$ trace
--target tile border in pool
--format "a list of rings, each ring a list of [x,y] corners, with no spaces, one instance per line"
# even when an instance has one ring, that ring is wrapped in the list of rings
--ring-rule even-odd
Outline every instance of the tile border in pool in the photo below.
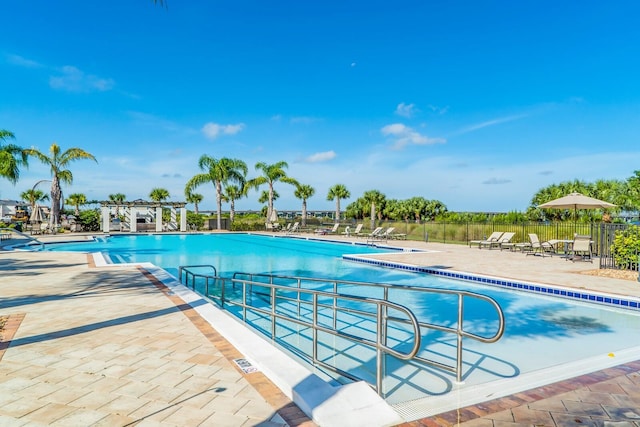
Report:
[[[368,258],[358,255],[343,255],[343,259],[356,262],[363,263],[380,267],[398,269],[413,272],[430,274],[454,279],[467,281],[528,292],[592,303],[618,308],[633,310],[640,312],[640,299],[626,296],[613,295],[579,289],[551,285],[531,282],[517,281],[503,278],[450,270],[445,270],[429,267],[424,267],[395,262],[385,261]]]

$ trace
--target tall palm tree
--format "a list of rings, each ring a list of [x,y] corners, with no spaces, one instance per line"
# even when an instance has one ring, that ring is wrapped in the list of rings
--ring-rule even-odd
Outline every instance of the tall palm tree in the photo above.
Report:
[[[245,187],[241,187],[237,185],[229,184],[224,187],[223,201],[230,203],[230,222],[233,223],[235,216],[235,201],[247,195]]]
[[[16,139],[13,133],[7,130],[0,129],[0,176],[5,178],[14,184],[18,181],[20,173],[20,166],[28,166],[28,160],[26,150],[14,144],[5,144],[6,141],[10,139]]]
[[[247,170],[247,166],[243,161],[238,159],[224,158],[216,159],[207,155],[202,155],[199,160],[198,164],[200,169],[204,171],[204,173],[196,175],[189,180],[185,186],[185,194],[189,194],[197,187],[203,184],[210,183],[214,185],[216,191],[217,211],[217,229],[221,230],[221,220],[223,193],[223,185],[227,183],[236,183],[239,185],[244,186]]]
[[[260,185],[268,184],[268,193],[267,218],[270,218],[273,210],[274,190],[274,184],[279,181],[292,185],[297,186],[298,182],[294,179],[287,176],[284,170],[289,165],[284,161],[280,161],[273,164],[267,164],[263,162],[258,162],[255,166],[256,170],[262,171],[263,175],[253,179],[247,183],[248,187],[257,189]]]
[[[337,184],[329,188],[327,198],[328,201],[336,200],[336,207],[335,222],[339,222],[340,218],[340,199],[346,199],[350,197],[350,193],[346,187],[342,184]]]
[[[49,220],[49,224],[53,227],[59,223],[62,196],[61,183],[72,184],[73,180],[72,172],[67,168],[70,163],[77,160],[86,159],[97,161],[93,155],[82,149],[74,147],[70,148],[63,152],[58,144],[54,143],[50,146],[50,157],[36,149],[29,149],[25,150],[26,154],[30,156],[34,156],[44,164],[49,166],[52,175],[51,194],[51,214]]]
[[[162,202],[170,198],[170,194],[169,191],[163,188],[153,188],[150,193],[149,196],[152,201],[157,202]]]
[[[363,199],[369,204],[370,208],[370,215],[371,227],[372,231],[375,227],[376,213],[376,207],[378,206],[382,208],[383,203],[385,202],[386,196],[377,190],[370,190],[363,193]]]
[[[108,195],[110,201],[116,204],[115,215],[116,218],[119,218],[119,205],[123,204],[123,203],[126,199],[126,198],[125,194],[121,193],[116,193]]]
[[[194,205],[194,211],[197,216],[199,213],[199,204],[203,199],[203,195],[197,193],[193,193],[189,192],[191,193],[186,194],[186,201],[189,203],[193,203]]]
[[[21,193],[20,196],[22,200],[28,201],[32,209],[35,209],[37,204],[42,201],[49,200],[49,195],[45,194],[42,190],[34,189],[32,188]]]
[[[69,205],[73,205],[75,208],[74,214],[78,217],[80,213],[79,209],[79,206],[87,203],[87,200],[85,195],[80,193],[73,193],[67,197],[66,203]]]
[[[301,184],[297,186],[297,187],[294,193],[295,197],[302,200],[302,217],[301,224],[302,222],[302,227],[306,227],[307,209],[307,199],[311,197],[315,194],[315,190],[312,186],[305,184]]]

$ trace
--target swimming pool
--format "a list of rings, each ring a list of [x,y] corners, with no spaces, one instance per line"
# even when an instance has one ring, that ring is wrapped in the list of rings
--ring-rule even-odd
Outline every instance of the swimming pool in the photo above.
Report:
[[[175,275],[179,265],[210,264],[216,266],[220,275],[230,275],[236,271],[317,277],[328,277],[351,280],[421,286],[461,289],[488,295],[497,300],[506,314],[506,334],[499,342],[489,345],[472,342],[465,343],[466,362],[474,370],[465,381],[465,387],[485,383],[499,379],[509,379],[552,367],[568,367],[577,360],[603,356],[626,349],[636,344],[640,321],[638,313],[511,290],[506,290],[474,283],[344,261],[342,254],[370,254],[389,250],[357,245],[351,245],[275,237],[240,234],[180,235],[116,236],[88,244],[56,246],[53,250],[76,250],[92,252],[101,252],[114,262],[151,262]],[[427,396],[437,396],[445,394],[457,387],[450,377],[437,372],[420,372],[412,366],[398,366],[395,375],[397,383],[402,378],[411,378],[421,386],[391,384],[395,392],[388,398],[392,404]],[[394,301],[407,306],[419,317],[426,320],[448,316],[441,301],[414,299],[401,293],[393,294]],[[425,352],[442,353],[448,351],[451,343],[433,334]],[[479,330],[491,327],[493,320],[480,313],[473,314],[475,327]],[[362,291],[357,288],[352,288],[354,294]]]

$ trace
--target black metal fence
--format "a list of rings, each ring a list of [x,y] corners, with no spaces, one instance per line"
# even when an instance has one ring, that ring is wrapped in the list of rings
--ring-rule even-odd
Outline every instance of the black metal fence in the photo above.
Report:
[[[632,242],[637,242],[640,238],[640,227],[626,224],[606,224],[604,223],[600,225],[600,231],[599,235],[600,239],[599,246],[601,249],[600,254],[600,268],[609,269],[620,269],[638,271],[640,262],[640,254],[637,247],[633,246]],[[617,236],[621,239],[619,246],[617,255],[614,250],[614,242]]]
[[[509,232],[516,232],[512,242],[528,242],[530,232],[538,235],[540,241],[559,240],[572,240],[576,234],[591,236],[593,244],[592,248],[594,255],[599,257],[600,263],[600,268],[615,269],[638,270],[638,262],[630,262],[621,263],[616,261],[612,248],[616,234],[624,231],[634,233],[640,233],[640,227],[627,224],[594,223],[550,222],[525,222],[509,224],[488,222],[480,223],[464,223],[428,222],[421,223],[409,222],[376,222],[377,226],[388,227],[395,226],[395,232],[406,234],[408,239],[435,242],[458,244],[465,244],[473,240],[483,240],[496,231]],[[639,260],[636,252],[635,261]],[[367,226],[368,221],[364,221]]]

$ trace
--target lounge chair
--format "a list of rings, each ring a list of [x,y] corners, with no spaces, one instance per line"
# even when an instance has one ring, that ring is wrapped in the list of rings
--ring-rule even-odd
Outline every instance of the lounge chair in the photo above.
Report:
[[[316,232],[314,233],[323,235],[332,234],[336,234],[338,230],[340,224],[339,223],[335,223],[333,227],[331,229],[323,228],[319,228],[314,231]]]
[[[360,236],[363,225],[362,223],[359,223],[353,231],[351,231],[349,226],[347,226],[343,232],[340,234],[344,234],[348,237],[353,236]]]
[[[407,234],[403,233],[397,233],[394,231],[390,233],[389,234],[389,238],[399,240],[406,240],[407,236]]]
[[[286,234],[291,234],[295,233],[300,232],[299,226],[299,222],[294,222],[294,223],[291,227],[287,232]]]
[[[489,249],[498,248],[502,249],[502,245],[508,246],[511,240],[515,234],[514,232],[505,232],[495,241],[491,240],[483,241],[479,243],[479,248],[488,247]]]
[[[591,244],[591,237],[583,235],[576,235],[574,239],[570,253],[570,258],[574,263],[577,258],[584,261],[588,260],[593,263],[592,255]]]
[[[289,232],[292,226],[292,223],[287,223],[285,227],[282,227],[280,231],[283,232]]]
[[[501,237],[497,243],[498,244],[490,244],[490,250],[494,247],[499,248],[501,251],[505,249],[509,249],[512,250],[515,244],[515,243],[511,242],[516,233],[514,232],[505,232]]]
[[[468,243],[470,248],[473,244],[477,244],[479,248],[480,248],[482,244],[485,244],[491,242],[497,242],[504,233],[499,231],[497,231],[492,233],[489,237],[483,240],[472,240]]]
[[[554,246],[550,242],[546,241],[541,242],[538,237],[536,233],[529,233],[530,244],[528,247],[529,251],[526,255],[535,255],[539,254],[544,257],[546,253],[553,254],[555,250]]]
[[[381,235],[384,231],[383,227],[377,227],[377,228],[367,235],[367,243],[377,240],[381,240]]]

